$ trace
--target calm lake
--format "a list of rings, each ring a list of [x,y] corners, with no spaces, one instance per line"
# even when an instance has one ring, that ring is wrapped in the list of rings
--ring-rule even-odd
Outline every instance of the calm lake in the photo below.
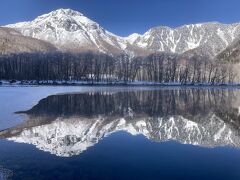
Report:
[[[161,179],[194,180],[199,179],[240,180],[240,89],[215,87],[216,88],[203,88],[153,87],[55,87],[42,86],[40,87],[0,87],[0,179],[116,179]]]

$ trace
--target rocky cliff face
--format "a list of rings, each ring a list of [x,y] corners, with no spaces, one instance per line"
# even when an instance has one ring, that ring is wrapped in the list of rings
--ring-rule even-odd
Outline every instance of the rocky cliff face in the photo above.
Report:
[[[226,63],[228,62],[233,63],[235,64],[240,62],[240,40],[237,40],[235,41],[224,50],[216,56],[216,60],[221,62]]]

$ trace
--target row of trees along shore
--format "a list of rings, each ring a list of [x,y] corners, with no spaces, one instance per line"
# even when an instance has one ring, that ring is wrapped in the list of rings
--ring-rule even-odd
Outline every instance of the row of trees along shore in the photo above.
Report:
[[[29,53],[5,55],[0,56],[0,79],[5,80],[22,80],[32,81],[30,80],[45,81],[51,80],[56,81],[85,81],[91,83],[100,82],[115,83],[119,82],[126,83],[140,81],[144,82],[167,83],[195,84],[197,83],[220,84],[233,83],[235,79],[236,75],[231,64],[224,63],[217,63],[206,58],[201,57],[183,58],[175,55],[164,53],[154,54],[144,57],[139,57],[131,58],[125,54],[113,57],[103,54],[89,53],[74,54],[66,53],[41,53],[27,54]]]

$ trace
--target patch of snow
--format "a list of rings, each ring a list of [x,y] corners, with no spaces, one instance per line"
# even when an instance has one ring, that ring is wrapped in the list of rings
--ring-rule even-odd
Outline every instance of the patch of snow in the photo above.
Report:
[[[131,44],[133,44],[137,39],[141,37],[141,35],[137,33],[134,33],[132,34],[127,37],[124,38]]]

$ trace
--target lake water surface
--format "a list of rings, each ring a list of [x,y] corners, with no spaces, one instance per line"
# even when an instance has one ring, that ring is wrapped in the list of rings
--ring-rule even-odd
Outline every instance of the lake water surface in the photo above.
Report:
[[[231,88],[219,88],[137,87],[54,87],[43,86],[41,87],[0,87],[0,179],[141,179],[175,179],[180,180],[209,179],[240,180],[240,90]]]

